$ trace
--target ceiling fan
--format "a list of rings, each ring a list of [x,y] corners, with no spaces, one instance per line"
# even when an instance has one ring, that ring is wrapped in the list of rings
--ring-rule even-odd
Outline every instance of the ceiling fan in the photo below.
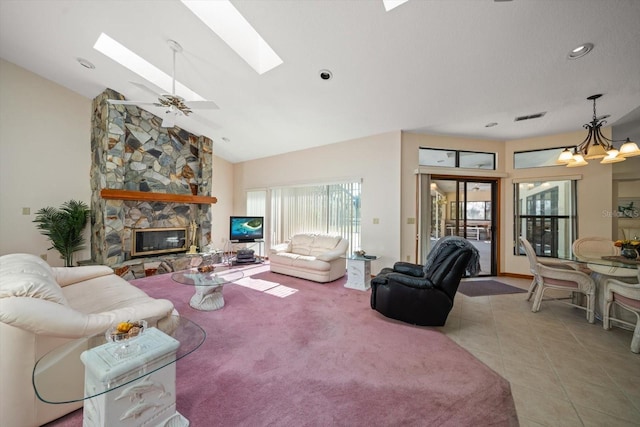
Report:
[[[192,109],[217,109],[219,108],[215,102],[206,100],[198,101],[186,101],[183,97],[176,95],[175,87],[176,83],[175,74],[176,54],[183,51],[182,46],[177,42],[173,40],[168,40],[168,44],[173,53],[172,94],[159,94],[151,89],[140,83],[130,82],[141,89],[146,91],[157,97],[157,102],[117,100],[108,100],[109,103],[116,105],[133,105],[140,106],[149,105],[166,108],[161,127],[173,127],[175,124],[175,118],[182,116],[188,116],[193,112]]]

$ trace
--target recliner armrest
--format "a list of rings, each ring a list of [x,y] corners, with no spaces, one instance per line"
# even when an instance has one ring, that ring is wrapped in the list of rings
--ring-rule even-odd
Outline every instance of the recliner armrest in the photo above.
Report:
[[[424,277],[424,272],[422,265],[405,262],[396,262],[393,268],[394,272],[412,276],[417,277]]]
[[[424,289],[427,288],[434,288],[434,284],[428,279],[423,277],[416,277],[400,273],[390,273],[386,275],[386,279],[390,282],[394,281],[402,285],[414,288]]]

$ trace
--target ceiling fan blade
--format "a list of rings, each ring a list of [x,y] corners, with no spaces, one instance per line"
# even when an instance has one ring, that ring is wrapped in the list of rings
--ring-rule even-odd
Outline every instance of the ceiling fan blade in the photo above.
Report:
[[[153,103],[149,102],[132,101],[126,100],[118,100],[108,99],[107,102],[111,103],[109,104],[120,105],[154,105]]]
[[[187,101],[186,104],[187,104],[189,108],[196,109],[219,109],[219,106],[213,101]]]

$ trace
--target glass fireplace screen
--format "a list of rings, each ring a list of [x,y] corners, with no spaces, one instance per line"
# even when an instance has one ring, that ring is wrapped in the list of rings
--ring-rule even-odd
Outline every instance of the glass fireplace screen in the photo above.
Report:
[[[139,256],[155,254],[178,252],[183,252],[187,250],[187,228],[150,228],[148,229],[135,229],[133,235],[131,256]]]

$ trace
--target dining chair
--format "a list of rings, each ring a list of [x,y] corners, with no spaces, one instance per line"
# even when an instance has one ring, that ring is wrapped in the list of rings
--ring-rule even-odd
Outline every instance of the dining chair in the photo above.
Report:
[[[568,302],[564,303],[577,308],[586,310],[586,316],[589,323],[594,323],[595,319],[595,298],[596,286],[594,280],[588,275],[578,270],[551,267],[538,262],[536,267],[538,274],[538,282],[534,302],[532,308],[532,312],[539,312],[544,293],[548,288],[569,291],[572,293],[578,293],[586,295],[586,307],[581,305]],[[551,300],[559,300],[567,298],[552,298]]]
[[[587,274],[596,273],[608,276],[621,277],[635,277],[635,270],[627,268],[620,268],[615,266],[603,265],[596,262],[587,262],[590,260],[597,260],[609,256],[616,256],[620,255],[620,248],[614,246],[614,241],[603,237],[584,237],[573,242],[572,246],[573,254],[579,259],[587,263],[577,268]]]
[[[607,330],[611,329],[612,321],[620,323],[627,326],[634,327],[633,335],[630,348],[633,353],[640,353],[640,270],[638,270],[638,283],[634,284],[625,283],[617,279],[606,279],[604,286],[605,304],[603,316],[603,327]],[[614,303],[623,308],[634,313],[636,317],[636,321],[635,325],[627,321],[611,316],[611,308]]]
[[[573,270],[574,268],[570,263],[557,260],[546,259],[544,260],[540,260],[530,242],[522,236],[519,237],[520,242],[526,253],[530,266],[530,271],[533,275],[533,279],[529,287],[526,300],[529,301],[534,293],[539,281],[537,267],[538,263],[556,268]]]
[[[596,258],[597,260],[603,256],[612,256],[619,255],[620,250],[616,247],[611,239],[603,237],[597,237],[585,237],[575,240],[572,245],[572,249],[573,253],[577,258],[585,260]]]

